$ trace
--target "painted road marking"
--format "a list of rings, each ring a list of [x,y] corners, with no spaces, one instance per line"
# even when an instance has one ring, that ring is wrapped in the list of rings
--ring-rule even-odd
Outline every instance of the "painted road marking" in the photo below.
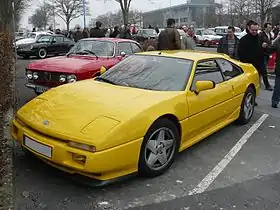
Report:
[[[254,133],[262,124],[267,118],[270,115],[266,114],[263,114],[258,120],[255,124],[253,124],[251,128],[247,131],[235,145],[224,157],[212,170],[197,186],[196,188],[189,192],[189,195],[198,194],[204,192],[213,182],[217,177],[226,167],[241,149],[244,145]]]

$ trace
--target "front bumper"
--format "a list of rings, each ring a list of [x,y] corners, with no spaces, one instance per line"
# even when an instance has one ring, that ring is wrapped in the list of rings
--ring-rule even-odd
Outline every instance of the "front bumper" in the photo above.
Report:
[[[143,139],[141,138],[119,146],[102,151],[98,151],[93,153],[68,146],[67,141],[58,140],[54,138],[44,135],[34,130],[17,120],[13,120],[12,127],[12,137],[17,141],[25,148],[48,164],[63,171],[73,175],[80,175],[101,181],[108,181],[137,172],[138,168],[138,159],[140,154],[141,144]],[[24,143],[25,136],[35,141],[39,144],[51,148],[50,156],[46,156],[46,155],[33,148],[32,149]],[[83,161],[80,161],[82,157]]]
[[[31,84],[32,83],[27,83],[25,86],[31,89],[32,89],[37,93],[43,93],[50,89],[50,87],[43,86],[39,85]]]
[[[37,56],[37,50],[29,50],[21,49],[17,49],[17,55],[20,56]]]

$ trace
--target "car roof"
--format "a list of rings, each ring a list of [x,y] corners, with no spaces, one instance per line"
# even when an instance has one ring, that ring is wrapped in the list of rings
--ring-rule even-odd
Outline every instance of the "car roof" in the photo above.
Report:
[[[137,43],[133,40],[128,39],[116,38],[112,38],[105,37],[101,38],[85,38],[81,40],[99,40],[104,41],[119,42],[132,42]]]
[[[178,58],[187,59],[195,61],[213,58],[226,58],[226,55],[214,52],[197,51],[185,50],[177,50],[175,51],[151,51],[138,53],[136,54],[143,55],[148,55],[161,56],[165,57]],[[162,52],[161,53],[161,54],[158,53]]]

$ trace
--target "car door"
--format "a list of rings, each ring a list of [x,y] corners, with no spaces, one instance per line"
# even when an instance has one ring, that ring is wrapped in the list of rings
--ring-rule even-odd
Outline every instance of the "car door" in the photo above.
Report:
[[[48,53],[54,54],[58,52],[56,51],[59,51],[59,44],[58,44],[55,36],[50,36],[50,40],[48,44],[47,51],[48,49]]]
[[[198,134],[202,134],[208,130],[216,126],[223,121],[228,118],[231,113],[232,107],[230,106],[231,100],[233,97],[233,89],[232,85],[226,82],[221,71],[220,67],[214,59],[208,60],[202,60],[197,63],[194,76],[193,76],[191,88],[187,91],[187,99],[189,111],[189,120],[188,124],[191,125],[187,128],[188,130],[186,136],[182,139],[189,139],[193,137]],[[215,88],[209,90],[203,91],[197,94],[195,92],[195,88],[196,81],[213,81],[215,84]]]
[[[243,68],[241,68],[235,64],[225,59],[221,58],[217,59],[216,58],[217,63],[219,66],[226,81],[224,81],[233,87],[233,92],[234,96],[232,100],[232,101],[234,108],[234,109],[238,109],[243,99],[243,95],[244,91],[246,88],[247,82],[245,81],[243,81],[247,78],[242,76],[244,73],[242,69]]]
[[[71,40],[67,39],[69,38],[63,37],[62,46],[61,44],[62,53],[67,53],[71,48]]]

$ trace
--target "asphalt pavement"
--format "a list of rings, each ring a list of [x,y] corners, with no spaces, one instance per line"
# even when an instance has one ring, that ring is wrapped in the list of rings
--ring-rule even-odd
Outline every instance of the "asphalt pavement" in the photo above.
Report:
[[[253,119],[248,125],[242,126],[230,125],[222,130],[180,154],[177,160],[170,170],[162,176],[152,179],[147,179],[136,177],[132,177],[126,181],[102,188],[94,188],[74,181],[66,174],[50,167],[36,159],[25,156],[16,144],[14,151],[14,180],[16,209],[47,209],[51,210],[72,209],[145,209],[157,210],[204,209],[266,209],[271,210],[280,209],[280,187],[279,183],[280,159],[280,111],[270,107],[271,92],[262,90],[257,100],[258,104]],[[19,107],[35,97],[34,92],[24,87],[25,82],[24,67],[33,60],[18,60],[16,80]],[[202,48],[202,50],[215,50],[213,49]],[[194,189],[199,191],[196,195]]]

